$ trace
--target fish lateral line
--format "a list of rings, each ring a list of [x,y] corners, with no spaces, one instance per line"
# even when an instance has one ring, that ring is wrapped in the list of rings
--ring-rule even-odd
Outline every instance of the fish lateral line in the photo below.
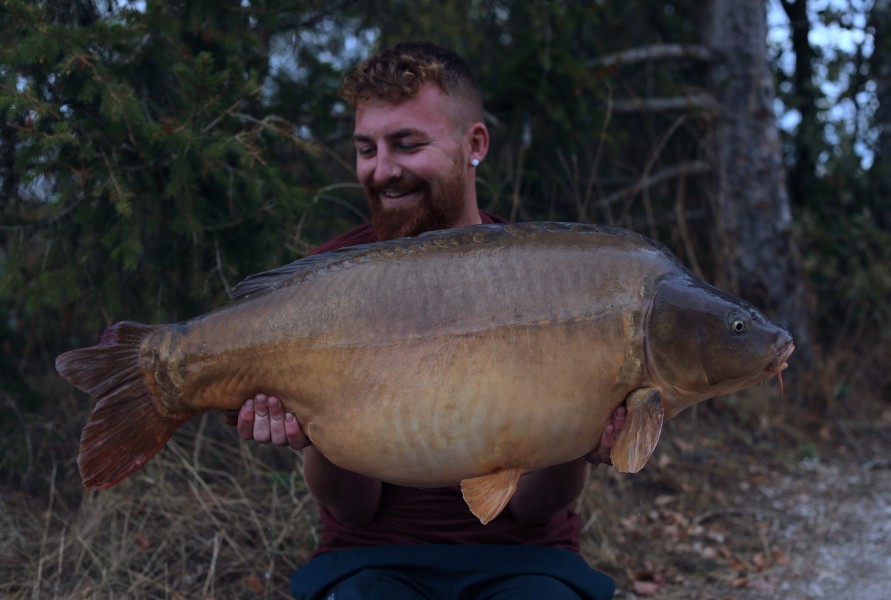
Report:
[[[458,339],[476,336],[480,334],[500,330],[519,330],[524,328],[553,327],[594,322],[610,317],[615,311],[604,311],[562,318],[544,317],[516,322],[493,323],[471,327],[445,329],[435,332],[413,333],[387,339],[364,339],[320,342],[315,339],[307,339],[306,348],[314,350],[363,348],[385,348],[407,343],[424,342],[446,338]]]

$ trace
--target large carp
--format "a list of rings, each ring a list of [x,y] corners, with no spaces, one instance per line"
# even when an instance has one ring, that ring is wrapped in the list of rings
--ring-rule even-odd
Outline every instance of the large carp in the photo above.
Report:
[[[469,507],[485,524],[506,506],[522,473],[577,459],[594,449],[612,412],[624,402],[629,414],[612,450],[612,463],[621,471],[634,472],[644,467],[659,438],[663,420],[702,400],[739,389],[781,373],[794,347],[790,334],[748,304],[701,281],[660,244],[629,231],[591,224],[529,223],[452,229],[313,256],[246,279],[233,290],[233,304],[179,324],[147,325],[122,321],[105,330],[97,346],[69,351],[57,358],[56,368],[71,384],[99,399],[82,434],[78,461],[85,487],[108,488],[137,470],[162,448],[175,430],[193,415],[212,409],[235,409],[257,392],[275,395],[294,413],[314,445],[333,463],[345,469],[396,484],[425,487],[461,484]]]

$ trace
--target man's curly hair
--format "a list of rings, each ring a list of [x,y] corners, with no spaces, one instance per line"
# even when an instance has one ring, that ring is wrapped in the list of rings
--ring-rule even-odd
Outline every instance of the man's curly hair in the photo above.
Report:
[[[373,55],[360,64],[352,74],[346,77],[342,93],[345,100],[354,108],[361,103],[378,99],[393,103],[401,102],[414,97],[425,84],[432,82],[436,84],[448,95],[466,101],[474,120],[482,120],[483,109],[480,90],[472,71],[465,61],[453,52],[429,42],[417,41],[406,41]]]

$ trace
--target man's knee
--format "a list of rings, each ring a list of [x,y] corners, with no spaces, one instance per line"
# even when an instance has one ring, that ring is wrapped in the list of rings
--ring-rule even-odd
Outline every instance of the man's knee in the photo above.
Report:
[[[362,570],[337,583],[324,594],[324,600],[423,600],[429,597],[409,579],[392,570],[371,568]]]
[[[483,600],[538,600],[545,598],[552,600],[580,600],[579,594],[570,586],[559,579],[547,575],[535,574],[529,574],[506,578],[490,584],[473,597]]]

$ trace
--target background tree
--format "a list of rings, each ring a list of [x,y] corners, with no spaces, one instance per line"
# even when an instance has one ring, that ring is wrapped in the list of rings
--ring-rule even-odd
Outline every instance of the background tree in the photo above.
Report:
[[[770,89],[763,66],[762,3],[504,2],[500,1],[370,2],[149,2],[142,11],[112,2],[61,1],[34,3],[5,0],[0,23],[10,43],[2,49],[0,168],[3,268],[0,274],[0,307],[5,317],[3,377],[21,382],[22,369],[39,356],[45,369],[58,350],[93,338],[102,325],[122,317],[161,321],[193,314],[224,301],[226,288],[244,275],[296,257],[316,239],[366,218],[364,202],[353,180],[349,112],[336,95],[342,74],[374,48],[410,37],[427,38],[452,47],[472,60],[483,85],[494,146],[479,175],[484,206],[513,218],[599,221],[632,228],[663,241],[703,277],[729,287],[767,309],[795,330],[800,357],[807,355],[807,304],[796,268],[796,244],[804,244],[804,271],[820,299],[817,324],[823,342],[836,331],[869,332],[887,311],[887,278],[871,257],[885,252],[888,216],[877,187],[882,182],[885,101],[871,114],[870,104],[885,94],[882,42],[832,54],[817,51],[807,42],[814,25],[882,30],[884,3],[814,11],[810,2],[786,0],[782,5],[792,18],[790,52],[801,55],[788,73],[779,67],[779,101],[799,115],[799,126],[786,129],[785,160],[792,173],[789,199],[782,196],[783,165],[776,158]],[[820,87],[825,79],[847,83],[838,98],[855,102],[858,126],[848,129]],[[745,82],[760,86],[754,96],[732,92]],[[859,159],[866,145],[877,153],[871,167]],[[729,22],[745,28],[749,34],[736,38]],[[869,29],[853,18],[870,15]]]
[[[869,16],[869,25],[874,43],[873,55],[870,61],[871,73],[875,80],[877,103],[874,122],[877,134],[874,163],[878,177],[882,183],[881,191],[886,198],[891,194],[891,168],[888,163],[891,159],[891,0],[876,0]],[[885,203],[885,222],[888,222],[887,212],[889,204]]]
[[[714,0],[707,5],[702,24],[703,39],[714,56],[710,75],[711,85],[722,106],[716,123],[713,151],[716,159],[715,196],[717,217],[714,223],[725,263],[724,279],[730,288],[748,295],[756,305],[770,307],[793,332],[798,352],[796,359],[807,365],[811,360],[809,312],[796,241],[793,236],[792,214],[786,187],[779,133],[772,108],[775,99],[772,76],[768,67],[766,45],[766,9],[762,0]]]
[[[791,93],[784,98],[786,111],[795,111],[799,117],[799,123],[792,134],[792,143],[788,145],[789,152],[793,153],[788,178],[789,192],[797,205],[801,206],[813,198],[817,181],[817,155],[822,150],[817,141],[821,139],[820,130],[818,103],[824,100],[814,74],[814,66],[817,60],[816,53],[810,42],[810,36],[812,29],[808,12],[808,3],[804,0],[780,0],[780,5],[788,18],[792,50],[795,58],[790,87]]]
[[[309,197],[282,158],[308,149],[294,135],[295,126],[266,110],[261,93],[269,67],[269,50],[261,33],[278,19],[272,4],[248,10],[239,2],[148,2],[142,10],[124,7],[105,14],[90,2],[21,2],[3,1],[0,31],[7,42],[0,52],[3,78],[0,99],[2,158],[0,309],[4,316],[4,377],[17,378],[35,358],[48,367],[59,350],[91,341],[103,327],[124,317],[152,321],[182,319],[226,300],[228,289],[244,275],[292,259],[302,245],[298,224]]]
[[[773,48],[775,70],[781,102],[785,155],[790,171],[789,187],[805,273],[815,299],[815,329],[818,346],[826,349],[824,357],[844,356],[864,347],[871,349],[842,375],[842,380],[874,380],[877,389],[889,389],[888,379],[881,374],[889,359],[891,276],[891,222],[887,199],[887,112],[891,102],[888,92],[887,2],[800,0],[784,3],[793,42]],[[851,389],[846,382],[836,386],[841,398]]]
[[[763,3],[692,2],[650,3],[558,1],[538,4],[485,1],[329,3],[322,8],[297,2],[148,3],[144,11],[112,5],[100,10],[88,2],[19,3],[9,0],[3,27],[17,43],[4,48],[5,80],[2,170],[4,243],[11,268],[3,273],[2,301],[12,326],[10,356],[30,357],[42,347],[44,359],[120,317],[163,321],[201,311],[224,300],[227,287],[245,274],[297,257],[311,242],[365,218],[364,202],[353,180],[349,113],[336,94],[342,74],[371,50],[410,37],[432,39],[471,58],[482,82],[494,143],[490,157],[479,171],[483,204],[514,219],[559,219],[605,222],[641,231],[664,242],[696,271],[764,307],[794,329],[801,357],[808,355],[807,304],[797,266],[789,199],[784,195],[763,46]],[[794,92],[781,98],[803,114],[814,114],[818,96]],[[69,339],[46,342],[49,330],[66,331]],[[801,148],[807,127],[800,127],[790,147]],[[800,69],[791,80],[795,90],[808,74]],[[785,4],[798,19],[805,2]],[[811,141],[809,157],[822,151]],[[796,19],[796,33],[808,27]]]

